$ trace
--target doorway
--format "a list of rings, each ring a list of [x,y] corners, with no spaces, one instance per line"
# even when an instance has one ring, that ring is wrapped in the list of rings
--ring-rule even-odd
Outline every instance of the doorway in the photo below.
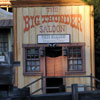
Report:
[[[46,47],[46,76],[53,76],[51,77],[58,76],[63,76],[63,72],[62,63],[62,47],[58,47],[52,48],[48,47],[47,49]]]
[[[63,78],[60,77],[63,76],[63,70],[62,61],[63,63],[62,58],[63,58],[62,53],[62,47],[51,47],[53,48],[47,47],[46,50],[46,76],[47,76],[46,80],[46,84],[47,90],[46,88],[46,93],[53,93],[62,92],[63,91],[64,93],[65,89],[64,87],[63,89]]]

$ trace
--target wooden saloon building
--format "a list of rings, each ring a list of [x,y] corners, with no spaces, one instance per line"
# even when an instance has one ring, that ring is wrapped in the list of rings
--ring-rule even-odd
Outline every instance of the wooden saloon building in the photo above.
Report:
[[[91,85],[90,78],[86,77],[81,77],[83,76],[87,76],[91,74],[91,72],[94,77],[95,75],[94,54],[94,19],[92,15],[93,11],[93,7],[94,6],[85,4],[83,1],[79,0],[10,0],[12,4],[13,8],[14,20],[13,18],[14,26],[14,52],[15,60],[17,60],[21,62],[20,67],[16,68],[15,73],[15,85],[21,88],[34,81],[44,76],[47,77],[38,81],[30,87],[31,91],[34,91],[38,89],[43,88],[38,93],[38,94],[42,93],[46,93],[57,92],[57,88],[50,89],[52,88],[49,87],[69,86],[72,84],[76,83],[80,86],[87,86]],[[80,87],[78,91],[85,90],[89,90],[89,87],[85,88]],[[70,89],[66,87],[65,91],[70,91]],[[77,76],[79,77],[74,77]]]

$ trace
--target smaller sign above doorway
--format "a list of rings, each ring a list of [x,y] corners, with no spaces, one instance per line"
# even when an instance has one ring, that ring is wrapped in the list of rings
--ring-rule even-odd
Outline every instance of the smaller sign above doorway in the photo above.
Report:
[[[41,43],[70,43],[70,34],[40,34],[37,36],[38,40],[37,38],[38,41],[36,42]]]

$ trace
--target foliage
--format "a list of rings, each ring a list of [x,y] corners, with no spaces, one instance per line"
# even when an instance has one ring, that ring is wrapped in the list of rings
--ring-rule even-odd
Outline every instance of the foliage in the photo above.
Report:
[[[89,4],[95,5],[94,6],[94,21],[95,35],[95,48],[98,52],[98,49],[100,52],[100,0],[82,0]]]

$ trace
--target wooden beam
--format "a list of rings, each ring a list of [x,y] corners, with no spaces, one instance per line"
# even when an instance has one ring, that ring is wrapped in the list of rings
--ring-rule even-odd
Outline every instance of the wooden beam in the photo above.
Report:
[[[83,1],[79,0],[10,0],[14,8],[15,7],[26,7],[26,6],[30,7],[43,6],[62,6],[71,5],[69,6],[74,5],[85,5],[85,3]]]

